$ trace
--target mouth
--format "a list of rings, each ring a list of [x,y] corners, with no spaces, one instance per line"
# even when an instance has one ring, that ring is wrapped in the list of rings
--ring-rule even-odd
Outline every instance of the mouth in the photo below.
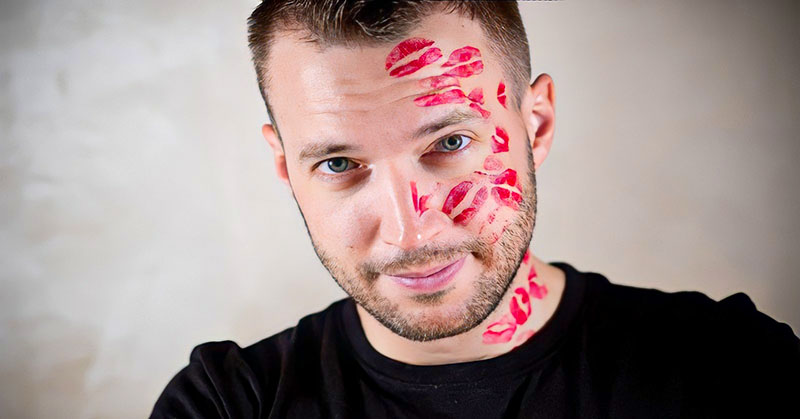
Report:
[[[456,274],[461,269],[466,259],[466,255],[459,259],[446,265],[442,265],[419,271],[402,272],[387,276],[396,283],[404,287],[415,291],[426,292],[433,292],[442,288],[452,281]]]

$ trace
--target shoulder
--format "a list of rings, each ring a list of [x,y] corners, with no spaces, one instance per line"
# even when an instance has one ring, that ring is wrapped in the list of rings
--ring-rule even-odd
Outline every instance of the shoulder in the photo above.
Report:
[[[757,409],[761,406],[788,406],[794,392],[800,394],[800,341],[789,326],[759,311],[753,301],[745,293],[737,293],[717,301],[700,292],[693,291],[671,292],[614,284],[604,278],[596,278],[588,280],[583,325],[583,336],[588,338],[587,348],[609,368],[609,374],[624,374],[640,384],[657,376],[660,382],[699,402],[722,406],[732,411]]]
[[[263,412],[268,412],[274,402],[279,380],[291,369],[303,364],[303,358],[320,353],[323,349],[326,334],[331,333],[333,314],[346,300],[339,300],[321,312],[309,315],[300,320],[297,325],[244,348],[231,341],[210,342],[199,345],[192,350],[188,364],[170,381],[155,404],[151,417],[157,418],[176,417],[261,417]]]

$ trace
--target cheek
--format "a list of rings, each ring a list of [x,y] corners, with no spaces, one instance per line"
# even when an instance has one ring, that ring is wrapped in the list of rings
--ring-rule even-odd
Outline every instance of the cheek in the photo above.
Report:
[[[414,209],[419,216],[432,208],[440,211],[452,219],[454,225],[471,230],[493,242],[497,241],[518,210],[522,199],[522,192],[517,182],[517,172],[507,166],[511,140],[507,130],[496,124],[490,142],[491,153],[469,175],[451,179],[434,185],[425,190],[413,180],[411,184],[411,198]],[[480,50],[469,45],[452,51],[444,63],[442,51],[431,40],[420,38],[410,38],[396,45],[386,58],[386,69],[391,77],[405,77],[425,67],[434,66],[440,69],[440,73],[419,81],[419,86],[436,91],[414,98],[414,105],[421,107],[452,105],[466,106],[486,119],[490,118],[491,112],[485,108],[489,105],[506,108],[506,85],[501,79],[497,86],[462,89],[463,80],[483,73],[484,67]]]
[[[302,197],[296,196],[310,233],[316,244],[328,253],[341,257],[352,254],[358,250],[364,248],[364,244],[370,241],[370,235],[375,229],[375,216],[364,201],[353,196],[338,198],[321,193],[315,194],[311,193]]]

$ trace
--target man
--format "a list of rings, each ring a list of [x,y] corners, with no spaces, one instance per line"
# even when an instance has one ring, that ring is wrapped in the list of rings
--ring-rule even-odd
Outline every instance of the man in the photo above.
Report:
[[[544,263],[529,250],[536,214],[536,172],[547,157],[553,138],[555,96],[552,78],[542,73],[531,85],[528,46],[516,4],[512,2],[269,1],[261,3],[250,18],[250,42],[259,82],[273,124],[263,126],[263,135],[273,150],[278,177],[291,188],[319,258],[349,297],[301,320],[297,326],[243,349],[232,342],[207,343],[194,349],[189,364],[170,382],[154,408],[153,417],[573,417],[728,416],[745,412],[769,414],[791,407],[789,396],[800,394],[800,344],[789,327],[758,312],[747,296],[738,293],[717,303],[700,293],[668,293],[615,285],[599,274],[581,272],[566,263]]]

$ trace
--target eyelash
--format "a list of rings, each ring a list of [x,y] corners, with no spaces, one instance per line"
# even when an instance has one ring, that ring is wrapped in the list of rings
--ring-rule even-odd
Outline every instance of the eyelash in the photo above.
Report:
[[[423,155],[426,156],[432,153],[436,154],[435,158],[448,158],[468,148],[474,140],[470,137],[463,134],[452,134],[435,141],[434,149]],[[352,160],[345,157],[333,157],[320,162],[313,168],[319,170],[322,174],[323,177],[332,180],[345,176],[348,176],[351,172],[363,166],[356,163]],[[348,169],[342,172],[326,171],[328,162],[337,159],[345,159],[349,162]],[[439,146],[443,144],[443,142],[452,137],[459,137],[462,139],[463,143],[457,150],[436,149]],[[350,168],[349,165],[356,165],[356,167]]]

